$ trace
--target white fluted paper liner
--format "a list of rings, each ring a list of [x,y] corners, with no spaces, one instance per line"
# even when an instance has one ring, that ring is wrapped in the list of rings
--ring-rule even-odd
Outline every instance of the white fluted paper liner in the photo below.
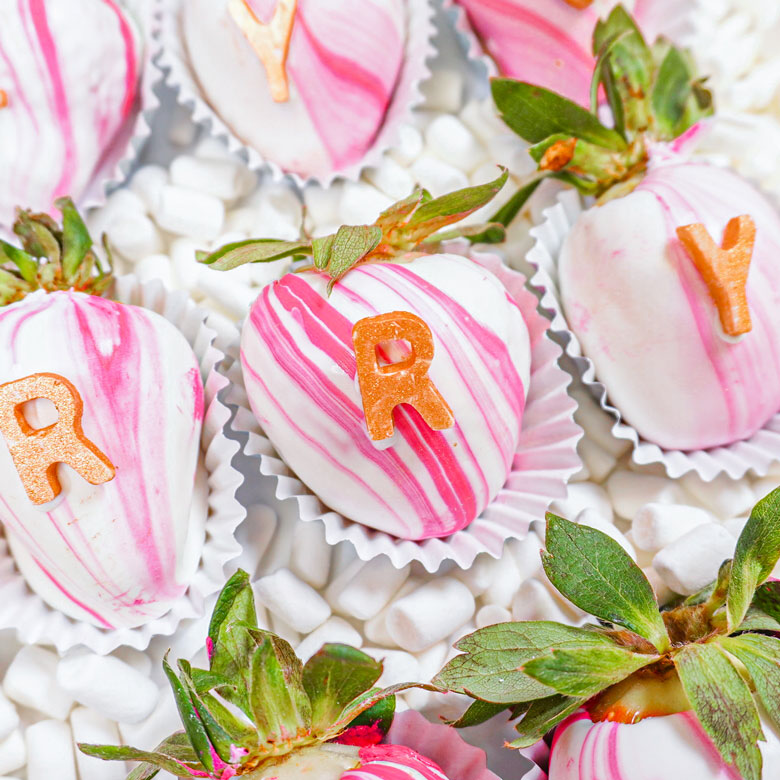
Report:
[[[492,78],[500,75],[498,67],[495,61],[485,49],[470,22],[466,9],[455,0],[442,0],[442,8],[451,25],[454,30],[460,46],[464,54],[470,61],[479,63],[485,70],[488,78]]]
[[[89,186],[79,202],[79,206],[85,209],[99,207],[105,203],[107,195],[127,180],[138,160],[141,152],[152,131],[152,121],[160,106],[160,101],[153,87],[161,81],[161,74],[151,63],[159,53],[159,36],[160,14],[153,0],[125,0],[124,4],[141,27],[143,35],[143,56],[141,60],[141,79],[138,93],[131,115],[106,152],[102,161],[93,175]]]
[[[286,171],[272,160],[264,158],[257,150],[243,142],[222,119],[206,100],[188,60],[186,45],[180,32],[180,13],[186,0],[157,0],[162,9],[160,40],[162,51],[156,63],[165,73],[165,82],[176,90],[178,102],[191,111],[193,120],[211,135],[225,142],[230,152],[244,155],[251,170],[267,170],[275,181],[287,176],[300,186],[315,182],[327,188],[335,179],[357,180],[365,168],[378,166],[386,151],[398,145],[402,125],[411,121],[413,112],[424,100],[420,86],[430,75],[429,60],[437,54],[433,40],[435,32],[433,0],[407,0],[408,14],[404,60],[385,119],[370,148],[361,160],[323,176],[308,176]]]
[[[442,769],[448,780],[501,780],[498,776],[487,768],[487,759],[484,751],[467,743],[453,727],[432,723],[415,711],[407,710],[395,716],[386,740],[389,744],[406,746],[434,762]]]
[[[583,209],[582,199],[575,191],[567,191],[559,194],[557,203],[543,212],[544,220],[530,231],[536,243],[526,256],[526,260],[535,270],[529,283],[541,293],[541,306],[552,319],[552,331],[572,360],[582,380],[605,411],[614,419],[611,431],[615,438],[627,441],[633,446],[632,458],[638,465],[661,464],[671,478],[678,478],[689,472],[694,472],[706,482],[724,473],[734,479],[744,477],[750,469],[760,476],[765,476],[772,465],[780,462],[780,413],[771,418],[764,427],[748,439],[712,449],[695,451],[666,450],[642,438],[636,430],[622,418],[621,411],[610,403],[607,388],[598,380],[593,362],[583,354],[581,345],[575,333],[570,329],[561,304],[558,286],[557,266],[564,240]]]
[[[531,376],[522,423],[522,430],[510,473],[502,489],[481,515],[465,528],[445,538],[434,538],[418,541],[404,540],[349,520],[326,507],[290,470],[275,450],[252,413],[243,383],[237,342],[227,350],[232,366],[227,360],[222,365],[232,383],[225,400],[238,408],[231,426],[235,431],[248,436],[244,454],[257,459],[260,474],[277,478],[276,495],[280,500],[293,499],[297,502],[299,515],[303,521],[324,523],[327,542],[334,545],[344,541],[351,542],[362,561],[385,554],[398,569],[416,560],[429,572],[436,572],[443,562],[450,560],[462,568],[469,568],[478,554],[486,553],[498,559],[507,539],[525,537],[532,521],[542,519],[551,502],[566,495],[567,481],[583,466],[576,450],[583,431],[574,421],[575,401],[566,393],[571,377],[557,365],[563,350],[548,337],[549,321],[537,311],[537,299],[525,286],[525,276],[505,266],[496,255],[471,253],[471,257],[482,264],[498,277],[518,304],[528,327],[531,340]]]
[[[240,446],[225,435],[225,427],[231,415],[221,396],[227,382],[216,369],[225,354],[214,345],[216,333],[204,323],[209,313],[196,306],[185,293],[169,291],[157,280],[143,284],[131,275],[118,278],[112,297],[118,301],[147,308],[163,316],[181,331],[197,356],[205,386],[205,409],[201,438],[201,456],[197,480],[207,483],[208,514],[205,521],[205,538],[198,567],[185,593],[166,614],[137,628],[105,629],[69,617],[51,607],[29,587],[16,567],[5,539],[0,536],[0,629],[14,628],[22,643],[53,644],[61,653],[75,646],[83,646],[104,655],[122,645],[144,650],[154,636],[172,634],[183,619],[203,616],[205,598],[224,587],[224,566],[240,554],[242,548],[235,538],[235,531],[247,514],[236,498],[236,493],[245,478],[231,463]]]

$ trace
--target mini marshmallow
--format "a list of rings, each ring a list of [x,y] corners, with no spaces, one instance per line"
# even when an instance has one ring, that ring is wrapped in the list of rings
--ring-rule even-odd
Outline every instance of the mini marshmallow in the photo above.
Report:
[[[277,516],[273,509],[262,504],[256,504],[248,508],[246,522],[242,523],[237,530],[236,537],[242,547],[242,552],[238,559],[231,562],[235,569],[241,568],[248,572],[251,579],[255,576],[261,560],[271,541],[277,526]]]
[[[149,655],[132,647],[127,646],[123,646],[112,652],[112,655],[133,668],[140,673],[147,677],[151,675],[153,667],[152,661]]]
[[[427,583],[415,591],[393,603],[387,615],[387,629],[397,645],[410,652],[417,652],[428,648],[446,637],[472,617],[475,610],[474,597],[466,586],[460,581],[452,577],[445,576]]]
[[[391,150],[390,155],[403,166],[408,166],[422,154],[424,143],[422,135],[416,127],[408,124],[405,124],[400,126],[398,142],[395,147]]]
[[[675,593],[686,596],[695,593],[716,579],[720,565],[727,559],[733,557],[735,546],[734,537],[724,528],[717,524],[707,524],[695,528],[659,552],[653,560],[653,566],[664,581]]]
[[[169,181],[169,172],[164,166],[151,164],[140,167],[133,175],[130,181],[130,190],[142,200],[148,213],[154,215],[159,208],[162,189]]]
[[[260,221],[259,216],[259,209],[256,207],[244,205],[227,212],[225,217],[224,230],[231,232],[241,232],[254,237],[260,237],[255,235],[255,225]],[[264,237],[273,237],[271,236],[261,236]]]
[[[541,539],[535,532],[531,530],[527,534],[525,538],[521,540],[510,540],[506,545],[507,549],[513,556],[522,580],[529,579],[539,573],[542,565],[540,551],[544,545]]]
[[[345,620],[339,617],[331,617],[298,645],[296,652],[304,664],[313,655],[321,649],[324,644],[331,643],[342,643],[358,648],[362,647],[363,639],[359,632]]]
[[[626,537],[614,524],[603,519],[598,512],[589,508],[584,510],[577,516],[576,521],[578,524],[590,527],[600,531],[618,542],[636,563],[637,557],[636,552],[632,544]]]
[[[427,148],[435,155],[445,162],[450,162],[467,173],[474,170],[486,159],[487,151],[470,130],[461,120],[451,114],[443,114],[432,121],[426,130],[425,135]],[[498,171],[494,168],[496,175]]]
[[[384,648],[368,648],[364,647],[362,651],[383,663],[383,672],[376,684],[381,687],[386,687],[397,684],[420,680],[420,667],[416,658],[409,653],[399,650],[391,650]]]
[[[203,245],[188,238],[180,238],[171,242],[169,249],[170,261],[179,286],[192,292],[196,289],[200,276],[207,271],[203,265],[197,262],[196,251],[204,249]]]
[[[667,478],[653,475],[636,473],[624,470],[617,470],[607,480],[606,487],[616,514],[630,521],[644,505],[650,503],[679,504],[685,503],[685,496],[679,485]]]
[[[736,481],[724,474],[717,475],[711,482],[704,482],[695,472],[691,472],[682,477],[681,481],[684,488],[704,506],[723,520],[749,513],[755,502],[754,494],[749,485],[744,480]]]
[[[0,693],[0,740],[6,739],[13,731],[19,727],[20,719],[16,709],[12,702],[7,699],[6,696]]]
[[[343,184],[338,183],[326,189],[316,185],[312,185],[303,190],[303,195],[308,218],[314,225],[335,224],[339,219],[339,211]]]
[[[67,723],[56,720],[45,720],[34,724],[25,731],[25,739],[27,750],[27,776],[29,780],[77,780],[72,733]]]
[[[154,709],[159,696],[159,690],[149,677],[114,656],[102,656],[88,652],[78,652],[63,658],[57,667],[57,681],[63,689],[82,705],[92,708],[111,720],[132,723],[138,723],[148,717]]]
[[[585,437],[578,443],[578,451],[592,479],[597,482],[603,482],[615,468],[618,459],[612,454],[598,445],[595,441],[589,438]]]
[[[165,736],[181,729],[181,721],[174,697],[168,694],[160,695],[158,703],[151,715],[144,721],[139,724],[131,724],[121,723],[117,724],[121,737],[121,743],[145,750],[153,750]]]
[[[84,707],[76,707],[71,714],[70,721],[74,742],[78,743],[115,745],[120,743],[120,736],[116,724],[98,712]],[[79,780],[124,780],[127,771],[124,762],[106,762],[94,757],[87,756],[76,748],[75,757],[79,776]]]
[[[48,716],[61,719],[66,718],[73,704],[73,698],[58,684],[57,675],[58,656],[54,653],[37,646],[25,646],[18,652],[7,671],[3,683],[3,689],[6,696],[19,704],[39,711]]]
[[[722,525],[733,535],[735,539],[738,539],[742,532],[750,516],[742,516],[725,521]]]
[[[572,622],[545,585],[536,578],[523,583],[514,598],[512,604],[512,617],[515,621],[546,620],[568,623]]]
[[[487,626],[510,621],[512,616],[509,610],[495,604],[488,604],[480,609],[476,614],[475,623],[477,628],[483,628]]]
[[[326,542],[324,525],[317,522],[300,522],[295,525],[294,536],[294,541],[291,554],[290,567],[292,572],[314,588],[323,588],[328,581],[331,562],[331,548]]]
[[[271,631],[295,647],[300,643],[301,639],[300,633],[296,631],[282,618],[274,613],[270,613]]]
[[[293,222],[300,225],[302,218],[303,203],[296,189],[284,182],[278,182],[264,181],[262,187],[257,188],[244,199],[243,203],[261,211],[267,207],[278,213],[283,213]]]
[[[713,518],[707,511],[690,505],[649,503],[641,507],[634,517],[632,525],[632,534],[634,541],[638,547],[645,551],[656,552],[672,543],[696,527],[712,522]]]
[[[257,297],[257,291],[249,287],[238,278],[231,276],[232,272],[222,272],[206,267],[198,276],[194,286],[203,296],[207,296],[237,320],[245,318]]]
[[[671,600],[674,595],[672,591],[666,584],[659,574],[652,566],[648,566],[641,569],[653,588],[658,603],[662,606]]]
[[[589,392],[583,388],[572,388],[570,392],[579,404],[575,414],[575,421],[584,428],[587,437],[593,439],[597,444],[617,459],[631,448],[630,441],[616,438],[611,431],[615,423],[614,418],[600,407]]]
[[[176,285],[174,280],[175,276],[171,262],[168,256],[163,254],[152,254],[137,262],[133,268],[133,272],[143,283],[154,280],[158,280],[169,289],[175,289]]]
[[[339,599],[342,592],[349,583],[367,564],[357,557],[352,558],[348,561],[338,561],[334,554],[333,567],[333,572],[331,581],[324,593],[326,599],[333,609],[339,610]],[[342,564],[341,568],[338,564]]]
[[[527,146],[515,135],[507,132],[505,128],[503,133],[495,136],[488,141],[487,146],[488,158],[497,165],[501,165],[507,168],[515,176],[523,177],[532,173],[535,169],[535,164],[527,151]]]
[[[468,179],[465,173],[459,169],[426,152],[415,161],[411,168],[411,172],[418,184],[427,190],[435,197],[439,197],[445,194],[468,186]]]
[[[451,113],[459,111],[462,105],[464,85],[464,79],[460,72],[451,68],[437,68],[422,85],[422,91],[425,98],[425,109],[432,111]]]
[[[204,135],[198,142],[193,152],[193,155],[201,159],[226,160],[236,161],[235,158],[228,148],[225,142],[222,140],[210,135]]]
[[[339,208],[339,221],[344,224],[355,225],[372,224],[386,208],[393,204],[393,200],[373,186],[364,182],[347,182],[344,187]]]
[[[123,257],[132,262],[136,262],[150,255],[161,253],[163,249],[163,241],[155,225],[149,217],[141,214],[128,213],[115,218],[108,226],[106,232],[110,247],[119,252]]]
[[[367,169],[364,175],[367,180],[379,190],[394,201],[400,200],[410,195],[414,188],[414,182],[410,172],[392,157],[385,155],[378,167]]]
[[[225,208],[221,200],[214,196],[201,192],[172,185],[165,185],[161,190],[159,211],[155,214],[158,225],[169,232],[204,240],[212,240],[222,233],[225,215]]]
[[[388,605],[374,617],[364,623],[363,632],[369,641],[386,646],[394,647],[397,646],[387,628],[387,623],[386,619],[393,602]],[[417,590],[423,583],[419,580],[410,576],[403,585],[395,596],[396,601]]]
[[[549,511],[566,519],[573,520],[585,509],[589,508],[593,509],[604,519],[611,522],[613,518],[612,506],[605,490],[599,485],[591,483],[579,483],[567,485],[567,497],[563,499],[556,499],[551,505]]]
[[[490,584],[481,596],[485,602],[507,608],[511,603],[514,595],[522,582],[522,577],[512,554],[506,548],[501,558],[497,560],[497,564],[494,570],[494,576]]]
[[[461,580],[470,590],[475,597],[481,596],[487,589],[493,581],[498,564],[496,559],[486,553],[482,553],[477,556],[469,569],[455,569],[451,574]]]
[[[419,673],[418,682],[429,683],[442,668],[446,662],[450,649],[446,641],[442,641],[422,652],[417,654],[417,659],[419,666]],[[410,689],[404,693],[404,698],[409,707],[421,712],[433,706],[434,694],[420,689]]]
[[[322,624],[331,616],[331,609],[327,602],[310,586],[296,577],[288,569],[284,568],[257,581],[255,588],[255,592],[261,603],[273,613],[280,616],[296,631],[307,634]]]
[[[20,729],[16,729],[8,736],[0,742],[0,773],[5,773],[14,771],[24,767],[27,760],[27,751],[24,737]],[[53,777],[57,777],[56,773]]]
[[[471,100],[466,103],[459,115],[463,122],[484,144],[488,144],[491,139],[500,134],[506,134],[507,129],[503,122],[497,117],[493,101],[489,98],[484,101],[478,100]]]
[[[209,159],[199,158],[187,155],[182,155],[173,160],[170,167],[170,176],[172,184],[211,195],[225,201],[231,201],[244,194],[245,177],[242,164],[230,159]]]
[[[339,611],[363,621],[367,620],[378,614],[398,591],[409,575],[409,565],[398,570],[386,556],[380,556],[358,570],[342,590],[336,599]]]
[[[765,497],[771,492],[777,488],[780,481],[776,476],[768,476],[754,482],[751,487],[753,494],[754,503],[756,503]]]

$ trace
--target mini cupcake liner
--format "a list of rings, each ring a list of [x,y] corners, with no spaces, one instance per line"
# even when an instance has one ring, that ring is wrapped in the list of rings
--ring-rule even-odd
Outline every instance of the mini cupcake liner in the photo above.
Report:
[[[132,115],[105,153],[104,157],[94,174],[87,190],[79,200],[79,205],[85,209],[91,209],[103,205],[108,194],[126,181],[137,162],[141,152],[151,134],[153,119],[160,107],[160,101],[153,87],[161,81],[161,74],[151,64],[159,52],[160,11],[154,7],[153,0],[125,0],[124,4],[141,26],[144,40],[141,79],[138,93]]]
[[[432,723],[415,711],[408,710],[396,715],[386,740],[389,744],[406,746],[435,762],[442,769],[448,780],[501,780],[498,776],[487,768],[487,758],[484,751],[467,743],[453,727]]]
[[[206,130],[209,135],[225,142],[230,152],[242,154],[251,170],[268,170],[275,181],[288,177],[301,187],[311,182],[327,187],[336,179],[357,180],[366,168],[378,166],[385,153],[399,143],[401,126],[412,121],[413,110],[425,100],[419,86],[431,75],[428,62],[436,53],[433,39],[435,32],[433,0],[408,0],[407,38],[404,62],[384,121],[371,147],[360,161],[323,176],[308,176],[286,171],[274,161],[266,159],[256,150],[239,139],[211,106],[203,95],[195,75],[189,63],[185,44],[180,33],[179,15],[185,0],[156,0],[163,11],[160,36],[162,51],[155,64],[165,72],[165,83],[176,91],[178,101],[190,111],[195,122]]]
[[[464,54],[470,61],[479,63],[486,71],[487,78],[492,78],[500,75],[499,69],[494,59],[484,48],[480,39],[471,24],[466,9],[455,0],[442,0],[442,8],[445,15],[448,19],[456,35],[459,44]]]
[[[531,337],[531,377],[520,438],[511,470],[503,487],[481,515],[467,527],[445,538],[432,538],[419,542],[401,539],[352,521],[329,509],[291,471],[276,452],[252,413],[244,386],[239,358],[240,346],[237,341],[226,351],[233,362],[225,361],[220,368],[232,382],[226,401],[237,408],[231,428],[247,437],[245,454],[257,460],[260,474],[277,478],[276,497],[297,500],[300,519],[309,522],[319,521],[324,524],[326,539],[331,546],[349,540],[363,561],[385,554],[398,569],[418,560],[428,572],[436,572],[444,561],[451,560],[464,569],[470,567],[478,554],[485,552],[495,558],[500,557],[505,541],[511,538],[524,538],[532,521],[541,519],[552,501],[566,495],[568,480],[583,466],[576,449],[583,432],[574,421],[575,401],[566,393],[571,377],[557,365],[563,350],[547,336],[549,321],[537,311],[537,299],[525,286],[525,276],[506,267],[496,255],[471,253],[471,257],[496,275],[519,305]],[[460,246],[449,246],[448,251],[466,251]]]
[[[543,222],[530,231],[536,242],[525,258],[535,271],[530,280],[531,286],[537,289],[541,296],[541,306],[551,318],[553,335],[562,345],[567,356],[573,361],[575,369],[603,410],[613,418],[612,433],[615,438],[629,442],[633,448],[631,457],[639,466],[660,463],[671,478],[678,478],[689,472],[695,472],[703,481],[711,481],[723,473],[734,479],[744,477],[750,469],[758,476],[765,476],[773,464],[780,462],[780,412],[771,418],[762,429],[749,438],[721,447],[696,451],[665,450],[658,445],[643,439],[635,429],[623,419],[620,410],[610,403],[607,389],[597,378],[594,364],[583,352],[576,334],[570,330],[561,304],[558,286],[557,265],[564,240],[583,210],[582,200],[575,191],[568,191],[558,194],[558,203],[544,211]]]
[[[16,566],[5,538],[0,536],[0,629],[15,628],[21,643],[53,645],[61,653],[80,645],[104,655],[122,645],[144,650],[155,635],[171,635],[183,619],[203,616],[205,599],[224,586],[224,566],[240,554],[242,548],[235,538],[235,531],[247,514],[236,498],[236,492],[243,482],[243,476],[231,463],[240,446],[225,435],[225,427],[231,415],[221,396],[227,382],[216,369],[225,354],[214,345],[216,333],[204,323],[209,313],[195,305],[185,293],[169,291],[157,280],[143,284],[133,275],[117,278],[113,296],[115,300],[143,307],[163,316],[180,330],[192,347],[199,361],[205,385],[205,412],[203,421],[199,475],[208,485],[208,515],[205,521],[204,543],[198,567],[185,593],[166,614],[137,628],[105,629],[69,617],[51,607],[28,586]]]

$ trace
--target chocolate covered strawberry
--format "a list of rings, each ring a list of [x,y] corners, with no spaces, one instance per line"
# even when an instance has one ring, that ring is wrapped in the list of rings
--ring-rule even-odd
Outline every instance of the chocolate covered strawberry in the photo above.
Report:
[[[394,693],[413,686],[402,683],[383,690],[374,686],[382,673],[382,663],[347,645],[327,644],[304,664],[286,641],[258,627],[249,575],[239,570],[225,586],[215,607],[206,644],[209,656],[209,670],[193,668],[187,661],[178,662],[178,675],[165,660],[164,666],[185,729],[165,739],[153,753],[130,748],[79,744],[82,752],[105,760],[138,761],[142,764],[130,777],[152,778],[161,769],[179,777],[225,780],[239,775],[248,779],[317,780],[447,780],[442,770],[432,761],[404,745],[382,744],[392,721],[395,708]]]
[[[604,126],[595,114],[539,87],[500,78],[492,83],[496,103],[505,121],[529,142],[540,171],[513,205],[517,207],[537,181],[545,177],[561,179],[597,201],[578,218],[563,242],[557,270],[560,299],[569,327],[578,338],[610,400],[641,437],[668,450],[700,450],[748,439],[780,409],[780,375],[777,345],[780,334],[780,280],[775,259],[780,251],[780,216],[768,199],[733,171],[690,158],[690,151],[703,127],[698,121],[711,112],[710,96],[695,77],[685,54],[664,43],[651,49],[620,6],[595,31],[593,49],[600,56],[593,85],[606,88],[615,126]]]
[[[621,546],[601,532],[548,514],[544,570],[562,596],[598,619],[598,623],[574,627],[543,621],[501,624],[482,629],[458,642],[461,652],[438,675],[434,683],[476,698],[460,725],[478,722],[508,708],[520,720],[516,727],[520,736],[510,747],[530,747],[552,731],[549,780],[618,780],[627,776],[647,780],[667,776],[704,780],[710,778],[756,780],[776,777],[780,753],[780,637],[780,582],[766,581],[780,557],[780,489],[776,489],[756,505],[737,543],[733,559],[723,562],[716,582],[681,603],[659,610],[651,585]]]
[[[69,616],[106,628],[135,627],[164,614],[186,589],[200,556],[199,524],[205,516],[205,499],[194,491],[205,399],[198,362],[186,339],[170,322],[154,312],[101,297],[113,280],[92,249],[91,239],[70,199],[57,201],[64,215],[62,228],[47,216],[20,211],[14,226],[23,248],[0,242],[0,437],[0,519],[17,564],[29,585],[49,604]]]
[[[205,260],[220,269],[292,255],[312,255],[313,262],[266,287],[253,305],[242,332],[241,359],[249,402],[265,433],[293,471],[323,502],[349,519],[408,540],[447,536],[471,524],[505,484],[517,447],[530,375],[530,341],[522,313],[501,282],[485,267],[465,257],[439,252],[440,230],[486,204],[507,179],[505,173],[497,181],[434,199],[421,190],[385,211],[373,226],[342,227],[334,236],[296,242],[250,240],[222,248]]]

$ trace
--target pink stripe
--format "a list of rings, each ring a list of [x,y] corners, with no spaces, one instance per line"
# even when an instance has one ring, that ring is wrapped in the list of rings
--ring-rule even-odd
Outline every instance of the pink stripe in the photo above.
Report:
[[[41,48],[51,80],[55,110],[64,138],[64,157],[61,177],[55,189],[54,198],[68,194],[77,166],[75,157],[76,153],[76,147],[66,94],[58,61],[56,49],[48,24],[44,0],[29,0],[34,25],[40,42]]]
[[[125,47],[126,74],[125,79],[125,93],[121,109],[121,118],[126,118],[131,112],[135,98],[138,75],[135,48],[135,42],[130,25],[122,12],[112,0],[104,0],[107,6],[114,12],[117,17]]]

